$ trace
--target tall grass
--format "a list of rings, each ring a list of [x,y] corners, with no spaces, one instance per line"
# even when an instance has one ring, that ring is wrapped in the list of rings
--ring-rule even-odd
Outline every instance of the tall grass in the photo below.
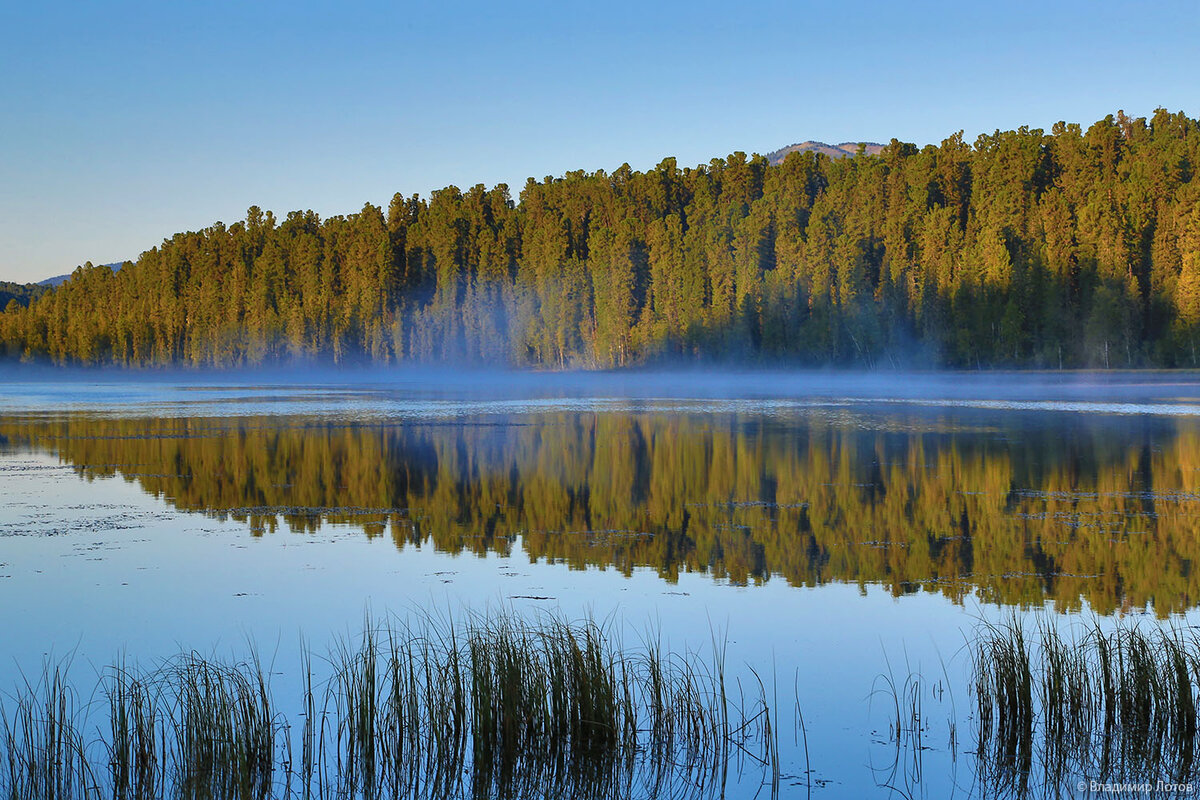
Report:
[[[157,797],[162,794],[164,745],[160,734],[156,687],[149,683],[122,660],[114,666],[104,681],[104,690],[108,700],[110,735],[105,741],[113,800],[138,800]]]
[[[257,800],[270,798],[283,725],[275,713],[267,681],[261,665],[256,660],[248,664],[224,665],[191,653],[178,658],[159,679],[161,695],[168,704],[164,714],[171,729],[166,735],[170,761],[170,773],[176,793],[188,798],[237,798],[241,800]],[[140,736],[153,734],[143,730]]]
[[[144,671],[122,660],[102,674],[100,689],[106,718],[91,741],[84,741],[85,716],[60,671],[48,668],[40,684],[25,686],[3,717],[5,771],[0,774],[0,796],[9,800],[110,797],[120,800],[212,799],[437,797],[528,798],[692,797],[721,795],[730,767],[762,770],[778,788],[778,757],[770,699],[758,680],[735,701],[726,685],[723,648],[708,663],[692,653],[671,653],[654,641],[628,650],[599,624],[546,617],[534,622],[501,613],[452,621],[366,622],[362,636],[340,642],[321,660],[303,652],[296,705],[303,722],[293,730],[271,690],[268,672],[257,659],[232,664],[187,653]]]
[[[1200,740],[1197,734],[1197,698],[1200,693],[1200,639],[1194,631],[1173,627],[1120,624],[1109,632],[1095,626],[1068,640],[1046,620],[1028,630],[1018,621],[983,628],[977,640],[973,670],[978,716],[977,752],[981,770],[989,784],[1019,795],[1039,786],[1057,786],[1081,776],[1104,782],[1127,780],[1176,783],[1196,782]]]
[[[697,657],[666,652],[656,642],[628,651],[594,622],[570,623],[556,617],[533,622],[505,615],[470,618],[456,625],[423,620],[412,626],[369,628],[358,643],[343,643],[334,653],[330,695],[337,732],[316,747],[331,752],[338,777],[336,793],[343,796],[604,797],[668,795],[686,786],[686,794],[718,793],[733,752],[752,755],[755,764],[777,772],[778,760],[772,745],[769,703],[760,690],[749,705],[729,701],[721,655],[710,668]]]
[[[8,800],[38,799],[44,800],[83,800],[100,797],[96,771],[89,760],[81,730],[85,711],[65,677],[66,664],[57,665],[46,662],[38,680],[26,683],[9,708],[0,699],[0,714],[4,749],[0,788]]]

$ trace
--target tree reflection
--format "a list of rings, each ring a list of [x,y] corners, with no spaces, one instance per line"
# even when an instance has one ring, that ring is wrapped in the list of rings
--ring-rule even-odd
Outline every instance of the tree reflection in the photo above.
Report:
[[[986,602],[1078,608],[1084,600],[1101,612],[1152,606],[1159,615],[1191,608],[1200,589],[1192,566],[1200,554],[1200,430],[1191,422],[1087,420],[1064,416],[1055,424],[1031,423],[1004,428],[960,426],[930,416],[872,426],[835,418],[787,420],[750,414],[561,413],[524,417],[476,417],[446,423],[338,424],[254,418],[111,419],[81,416],[0,418],[0,435],[14,445],[55,453],[88,479],[118,474],[182,510],[244,521],[255,535],[284,528],[300,534],[330,523],[357,526],[369,536],[391,535],[399,547],[430,542],[442,552],[507,553],[518,543],[528,558],[629,572],[649,566],[671,581],[682,571],[704,571],[739,584],[781,578],[794,585],[815,586],[831,581],[884,585],[896,594],[935,590],[958,602],[972,595]]]

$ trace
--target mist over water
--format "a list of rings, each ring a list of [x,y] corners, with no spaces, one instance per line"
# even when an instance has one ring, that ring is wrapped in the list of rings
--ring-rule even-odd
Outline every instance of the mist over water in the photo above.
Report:
[[[1200,373],[1191,371],[906,371],[670,369],[631,369],[608,371],[545,371],[415,367],[328,368],[317,365],[230,370],[141,370],[81,369],[12,365],[0,368],[0,385],[11,389],[0,392],[0,401],[15,409],[35,386],[52,386],[50,393],[57,399],[65,389],[74,402],[136,402],[157,389],[164,392],[207,391],[219,393],[224,387],[239,393],[255,386],[275,393],[314,391],[326,396],[358,392],[380,395],[391,392],[419,398],[451,397],[500,399],[605,398],[728,400],[786,400],[957,403],[995,408],[1020,407],[1128,413],[1187,413],[1200,404]],[[71,393],[69,387],[96,387]]]

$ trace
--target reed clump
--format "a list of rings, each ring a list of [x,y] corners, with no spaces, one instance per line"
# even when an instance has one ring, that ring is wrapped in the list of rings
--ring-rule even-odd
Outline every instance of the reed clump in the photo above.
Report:
[[[259,663],[227,665],[190,654],[180,657],[158,676],[161,698],[165,701],[164,724],[172,729],[164,735],[163,749],[169,752],[169,772],[176,794],[190,798],[236,798],[243,800],[271,797],[278,749],[281,745],[282,718],[275,712],[265,672]],[[137,733],[137,740],[154,735],[149,729]]]
[[[165,738],[159,732],[158,688],[121,660],[112,669],[103,681],[108,703],[110,734],[105,741],[113,800],[136,800],[160,796],[163,780]]]
[[[732,762],[757,764],[775,773],[779,765],[771,734],[769,705],[761,686],[750,702],[730,700],[720,659],[710,666],[695,656],[670,653],[654,642],[626,651],[594,622],[571,623],[552,616],[537,623],[501,614],[440,625],[425,619],[415,625],[368,627],[358,643],[343,643],[334,653],[334,672],[321,714],[328,720],[313,738],[313,765],[301,764],[301,774],[318,773],[320,764],[333,762],[337,796],[601,797],[702,795],[717,786]]]
[[[1192,630],[1169,626],[1122,623],[1107,632],[1095,624],[1071,639],[1045,620],[1029,628],[1014,620],[1008,624],[986,626],[977,637],[973,668],[978,717],[977,751],[980,768],[989,785],[1021,796],[1083,777],[1103,783],[1130,781],[1155,785],[1194,784],[1199,777],[1200,738],[1197,734],[1197,700],[1200,695],[1200,637]]]
[[[673,653],[653,642],[627,650],[598,624],[551,617],[530,621],[504,613],[447,620],[368,622],[361,637],[340,642],[324,659],[303,652],[296,687],[300,724],[292,726],[272,692],[268,670],[258,661],[227,663],[190,652],[143,671],[123,661],[103,672],[94,703],[83,708],[60,672],[49,669],[41,684],[24,687],[3,717],[5,773],[0,774],[0,797],[10,800],[110,797],[118,800],[316,798],[690,797],[719,794],[729,769],[763,768],[777,786],[778,760],[768,700],[761,686],[735,702],[726,684],[722,653],[707,662],[694,655]],[[89,726],[86,711],[102,724]]]
[[[2,728],[3,770],[0,774],[0,788],[8,800],[35,798],[42,800],[87,800],[100,796],[94,768],[89,760],[82,731],[84,709],[79,702],[75,690],[66,680],[66,664],[53,664],[46,662],[38,680],[26,683],[8,707],[0,699],[0,724]]]

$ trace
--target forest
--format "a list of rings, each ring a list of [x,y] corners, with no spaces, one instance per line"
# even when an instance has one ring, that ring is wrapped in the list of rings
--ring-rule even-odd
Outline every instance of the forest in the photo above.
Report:
[[[670,361],[955,368],[1196,367],[1200,326],[1200,122],[1159,108],[1149,119],[1112,115],[1088,127],[1057,122],[1050,132],[1024,127],[964,140],[962,132],[925,148],[892,140],[880,153],[833,160],[813,152],[791,153],[779,165],[740,152],[690,168],[669,157],[645,173],[628,167],[528,180],[515,202],[507,185],[441,188],[428,198],[396,194],[386,210],[367,203],[359,213],[322,219],[312,212],[289,212],[284,220],[253,206],[244,220],[174,235],[119,270],[85,264],[62,285],[36,297],[11,297],[0,317],[0,359],[86,365],[231,367],[272,363],[471,363],[555,369],[621,367]]]
[[[8,307],[11,302],[15,300],[19,306],[26,306],[46,292],[46,287],[39,284],[23,284],[4,281],[0,281],[0,306]]]

